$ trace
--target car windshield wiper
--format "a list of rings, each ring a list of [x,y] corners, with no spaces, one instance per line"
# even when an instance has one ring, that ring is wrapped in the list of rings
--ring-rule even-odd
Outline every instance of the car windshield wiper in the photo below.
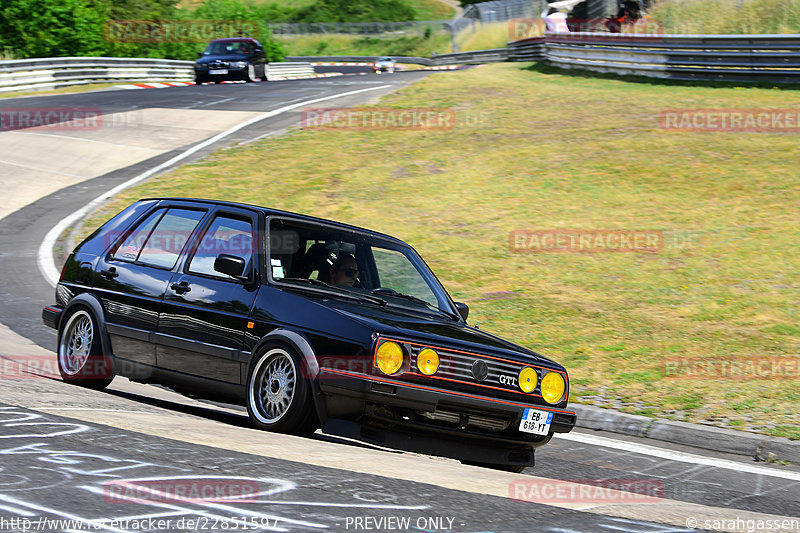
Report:
[[[390,296],[403,299],[417,303],[425,304],[429,308],[442,313],[452,318],[456,318],[455,315],[442,309],[437,306],[432,304],[425,300],[408,294],[402,293],[390,288],[384,287],[380,287],[373,290],[369,293],[374,295],[377,294]]]
[[[381,298],[367,294],[363,294],[351,291],[345,288],[335,286],[320,280],[310,278],[294,277],[292,278],[281,278],[277,281],[288,281],[293,282],[295,281],[334,290],[339,294],[356,299],[369,301],[382,306],[386,306],[386,301]]]

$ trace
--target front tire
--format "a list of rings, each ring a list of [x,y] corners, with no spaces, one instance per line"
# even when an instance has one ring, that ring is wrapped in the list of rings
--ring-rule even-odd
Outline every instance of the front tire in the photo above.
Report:
[[[270,431],[300,435],[306,435],[312,433],[319,426],[311,395],[311,386],[306,378],[302,360],[290,347],[275,343],[269,343],[256,357],[249,373],[247,384],[247,408],[251,421],[256,428]]]
[[[246,69],[245,80],[247,83],[251,83],[256,81],[255,70],[254,64],[250,63]]]
[[[57,355],[59,371],[63,380],[69,383],[98,390],[104,389],[113,381],[114,375],[111,359],[106,355],[102,354],[102,346],[100,340],[100,333],[96,320],[90,311],[83,308],[79,308],[65,318],[64,326],[59,330],[58,351]]]

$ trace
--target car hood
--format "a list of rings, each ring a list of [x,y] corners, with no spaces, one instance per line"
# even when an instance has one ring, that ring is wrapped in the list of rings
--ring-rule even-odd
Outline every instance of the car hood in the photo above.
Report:
[[[401,307],[391,306],[380,307],[362,304],[341,299],[326,299],[323,304],[330,309],[357,321],[381,335],[414,342],[428,343],[437,347],[471,351],[482,354],[503,357],[521,362],[539,364],[543,363],[561,369],[561,365],[541,355],[491,334],[445,316],[407,310]]]
[[[212,63],[218,61],[224,61],[228,62],[235,61],[247,61],[249,56],[238,54],[234,55],[216,55],[204,56],[200,58],[196,61],[196,64],[205,64]]]

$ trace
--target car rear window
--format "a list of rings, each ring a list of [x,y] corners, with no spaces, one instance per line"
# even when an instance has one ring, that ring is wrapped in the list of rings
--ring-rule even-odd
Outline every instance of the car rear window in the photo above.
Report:
[[[131,261],[161,268],[173,268],[188,239],[204,215],[204,211],[175,208],[163,208],[155,211],[143,220],[122,243],[112,255],[115,260]]]

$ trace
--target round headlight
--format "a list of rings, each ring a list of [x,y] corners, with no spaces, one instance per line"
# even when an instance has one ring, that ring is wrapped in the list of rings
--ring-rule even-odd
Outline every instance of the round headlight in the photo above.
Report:
[[[383,342],[378,348],[375,357],[376,366],[385,374],[389,375],[397,373],[403,365],[403,350],[399,344],[391,341]]]
[[[437,352],[430,348],[423,348],[417,356],[417,366],[420,372],[426,375],[432,375],[439,369],[440,360]]]
[[[521,390],[526,393],[530,393],[534,391],[538,383],[538,374],[533,368],[527,367],[520,371],[518,378],[518,383]]]
[[[548,372],[542,380],[541,387],[542,396],[545,401],[551,404],[557,404],[562,398],[565,391],[565,382],[563,376],[557,372]]]

